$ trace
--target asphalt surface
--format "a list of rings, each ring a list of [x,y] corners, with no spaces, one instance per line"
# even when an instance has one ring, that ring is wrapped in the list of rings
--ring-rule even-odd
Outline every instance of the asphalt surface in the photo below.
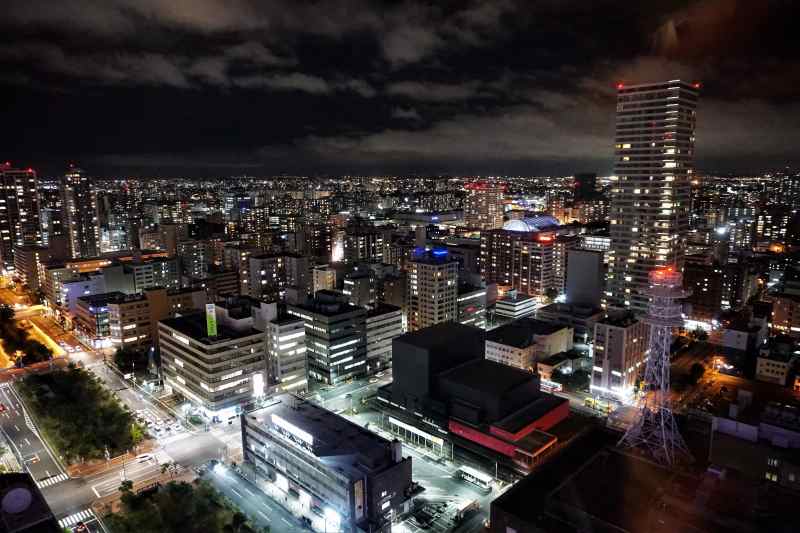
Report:
[[[288,511],[249,482],[245,480],[228,467],[209,470],[204,476],[207,480],[246,514],[254,524],[260,527],[270,527],[271,531],[282,532],[292,532],[309,531],[304,529],[297,518]]]
[[[0,387],[0,400],[5,408],[0,415],[0,426],[23,464],[41,488],[66,480],[68,476],[49,449],[42,440],[32,421],[26,414],[21,405],[19,397],[10,385],[3,383]]]

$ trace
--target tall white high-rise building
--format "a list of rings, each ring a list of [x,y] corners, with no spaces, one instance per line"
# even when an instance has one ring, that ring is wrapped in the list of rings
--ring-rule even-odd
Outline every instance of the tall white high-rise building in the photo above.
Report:
[[[483,182],[473,182],[466,185],[467,195],[465,200],[464,217],[465,224],[469,227],[484,230],[496,229],[502,227],[504,214],[503,202],[505,190],[505,185],[497,183]]]
[[[682,269],[689,223],[690,182],[693,175],[696,113],[699,85],[676,80],[666,82],[640,85],[618,85],[617,113],[615,147],[615,169],[616,181],[611,191],[610,230],[612,240],[606,298],[609,307],[627,308],[639,314],[646,311],[649,299],[645,292],[648,287],[648,275],[651,270],[669,265]]]
[[[458,320],[458,262],[448,257],[448,251],[435,249],[431,251],[416,254],[409,263],[407,275],[407,307],[408,327],[409,331],[415,331],[444,322],[452,322]]]

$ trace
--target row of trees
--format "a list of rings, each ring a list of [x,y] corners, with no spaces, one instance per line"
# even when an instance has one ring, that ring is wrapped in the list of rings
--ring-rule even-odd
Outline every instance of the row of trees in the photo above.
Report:
[[[170,482],[153,490],[133,493],[131,481],[126,481],[120,486],[122,506],[121,511],[104,518],[111,531],[115,533],[268,533],[268,528],[256,529],[249,523],[247,517],[239,511],[206,481],[199,481],[192,484],[184,482]]]
[[[69,463],[105,458],[106,454],[116,455],[131,450],[143,440],[145,435],[142,427],[135,422],[130,412],[123,408],[111,394],[90,373],[71,365],[67,369],[54,371],[47,374],[31,375],[18,384],[18,388],[40,423],[40,428]]]
[[[21,366],[49,360],[52,358],[52,353],[45,345],[29,336],[27,331],[21,328],[14,318],[15,312],[9,305],[2,305],[0,308],[0,340],[7,355],[16,366]]]

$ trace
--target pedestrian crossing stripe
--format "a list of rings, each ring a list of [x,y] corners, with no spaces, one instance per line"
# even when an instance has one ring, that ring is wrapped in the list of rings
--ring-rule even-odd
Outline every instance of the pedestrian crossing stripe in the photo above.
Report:
[[[66,517],[59,520],[59,525],[64,528],[72,526],[82,521],[85,522],[96,518],[94,512],[90,509],[86,509],[70,515]]]
[[[44,488],[61,482],[68,479],[70,477],[66,474],[62,474],[64,473],[54,476],[36,482],[38,488]]]

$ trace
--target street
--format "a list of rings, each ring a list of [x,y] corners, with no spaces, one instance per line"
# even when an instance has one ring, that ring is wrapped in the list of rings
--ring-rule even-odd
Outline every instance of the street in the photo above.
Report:
[[[42,440],[31,419],[21,406],[20,399],[12,387],[3,383],[0,387],[0,400],[4,409],[0,415],[0,426],[14,450],[21,464],[24,464],[40,488],[50,486],[65,481],[68,476],[53,454]]]

